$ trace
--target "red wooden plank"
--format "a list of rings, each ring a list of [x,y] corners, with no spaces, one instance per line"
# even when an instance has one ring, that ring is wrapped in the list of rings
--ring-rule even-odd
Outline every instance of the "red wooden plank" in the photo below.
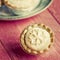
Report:
[[[0,42],[0,60],[11,60],[6,51]]]
[[[41,60],[39,59],[44,60],[49,60],[47,59],[52,60],[60,60],[60,47],[59,49],[60,45],[59,41],[60,42],[59,34],[60,36],[59,31],[60,33],[59,29],[60,31],[60,26],[51,15],[46,9],[43,13],[39,14],[36,16],[31,18],[25,19],[21,21],[7,22],[0,22],[0,38],[4,45],[6,49],[13,58],[15,60]],[[19,43],[20,45],[20,35],[25,27],[31,24],[33,24],[34,23],[42,23],[50,27],[52,27],[50,28],[54,31],[55,35],[54,44],[52,48],[46,53],[41,55],[36,56],[32,56],[25,53],[24,53],[22,49],[21,50]]]
[[[54,0],[52,5],[50,6],[49,11],[53,16],[58,23],[60,24],[60,0]]]

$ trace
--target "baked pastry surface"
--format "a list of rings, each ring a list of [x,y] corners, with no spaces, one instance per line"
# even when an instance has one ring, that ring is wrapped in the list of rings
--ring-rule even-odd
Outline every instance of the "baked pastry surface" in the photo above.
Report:
[[[49,29],[51,28],[49,28],[43,24],[35,24],[28,26],[23,32],[21,36],[21,42],[20,40],[21,46],[26,52],[33,54],[37,54],[42,53],[48,50],[51,46],[53,42],[53,32]]]
[[[19,10],[24,10],[22,11],[27,10],[31,10],[35,8],[38,4],[40,1],[41,0],[5,0],[5,4],[11,8]]]

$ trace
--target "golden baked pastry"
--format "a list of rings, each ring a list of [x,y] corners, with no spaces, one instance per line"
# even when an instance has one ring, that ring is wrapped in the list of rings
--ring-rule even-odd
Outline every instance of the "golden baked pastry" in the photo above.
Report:
[[[21,36],[21,42],[20,40],[21,46],[25,52],[26,51],[28,53],[33,54],[37,54],[42,53],[48,50],[51,46],[53,42],[53,32],[49,29],[51,28],[49,28],[43,24],[35,24],[28,26],[23,32]]]
[[[35,8],[38,4],[40,1],[41,0],[5,0],[5,4],[11,8],[24,11],[27,10],[31,10]]]

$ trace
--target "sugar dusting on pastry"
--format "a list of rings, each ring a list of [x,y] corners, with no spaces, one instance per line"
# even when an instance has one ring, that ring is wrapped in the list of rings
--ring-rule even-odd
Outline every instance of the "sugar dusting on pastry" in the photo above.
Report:
[[[31,29],[26,33],[25,41],[26,39],[26,44],[27,44],[29,48],[31,48],[35,50],[39,50],[37,51],[42,50],[43,50],[47,48],[50,43],[50,35],[47,31],[43,29],[38,27],[35,27]]]
[[[23,32],[21,36],[21,45],[24,50],[27,51],[28,53],[31,53],[31,54],[39,54],[40,53],[46,52],[47,50],[49,50],[49,48],[50,48],[53,42],[53,32],[51,31],[51,29],[46,26],[44,24],[34,24],[27,27]],[[26,49],[25,49],[25,46],[26,46]],[[24,41],[22,42],[22,41]],[[24,42],[24,43],[23,43]]]

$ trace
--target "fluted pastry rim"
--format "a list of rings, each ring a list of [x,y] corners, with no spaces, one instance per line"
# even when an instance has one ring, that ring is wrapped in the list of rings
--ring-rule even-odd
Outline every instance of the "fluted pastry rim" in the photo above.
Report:
[[[36,54],[43,53],[49,50],[49,49],[53,43],[53,33],[50,28],[46,26],[43,24],[34,24],[27,27],[26,29],[25,27],[25,29],[22,33],[20,43],[21,43],[21,47],[24,48],[22,49],[28,53],[32,54]],[[46,49],[42,51],[38,51],[31,49],[25,44],[25,40],[23,39],[25,39],[25,35],[28,30],[29,29],[27,28],[31,26],[32,27],[35,25],[37,25],[41,27],[47,31],[49,32],[51,41],[47,49]]]

